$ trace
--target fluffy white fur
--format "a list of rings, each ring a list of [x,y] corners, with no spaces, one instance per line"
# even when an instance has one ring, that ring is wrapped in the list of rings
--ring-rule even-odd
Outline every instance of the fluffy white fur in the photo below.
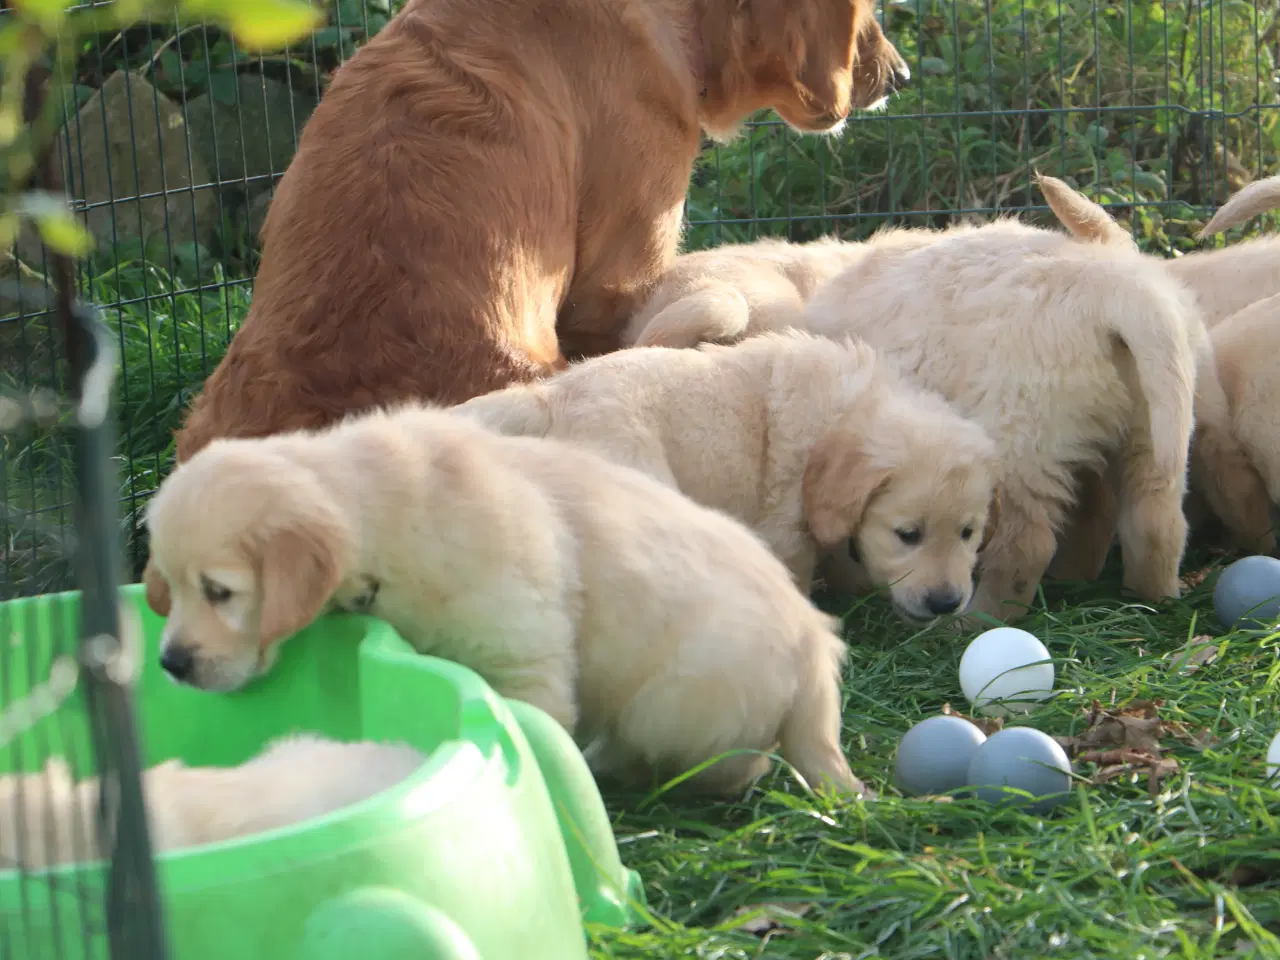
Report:
[[[801,590],[808,591],[820,549],[843,555],[851,537],[874,586],[886,586],[897,609],[907,617],[924,620],[962,608],[972,594],[972,574],[985,529],[994,522],[995,448],[980,426],[961,416],[939,396],[909,384],[877,360],[869,346],[791,332],[753,336],[733,346],[706,345],[696,350],[649,348],[626,350],[578,364],[546,381],[509,388],[473,399],[450,410],[509,435],[552,437],[596,450],[612,461],[644,471],[704,505],[726,512],[752,527],[788,567]]]
[[[148,586],[153,608],[168,612],[162,647],[183,652],[185,681],[209,689],[235,689],[269,667],[278,644],[334,603],[368,610],[392,624],[417,650],[454,660],[476,670],[503,696],[526,701],[546,711],[588,747],[597,772],[636,782],[679,774],[730,749],[779,750],[811,784],[861,792],[841,750],[839,673],[845,650],[834,621],[797,592],[784,566],[742,524],[693,502],[648,476],[557,441],[504,437],[446,411],[412,407],[356,417],[325,431],[215,442],[171,473],[147,507],[154,572]],[[693,785],[717,792],[736,793],[769,766],[765,756],[740,754],[722,759],[693,779]]]
[[[1196,294],[1200,302],[1205,323],[1211,329],[1256,301],[1280,294],[1280,236],[1266,236],[1224,248],[1195,251],[1166,262],[1170,274],[1189,286]],[[1280,176],[1272,176],[1246,185],[1224,203],[1199,234],[1202,238],[1219,233],[1280,205]]]
[[[805,243],[795,243],[772,238],[745,244],[729,244],[680,256],[675,260],[643,307],[630,320],[623,338],[624,345],[690,347],[702,342],[729,343],[764,332],[782,330],[793,326],[800,310],[814,291],[823,283],[874,250],[909,250],[931,243],[944,232],[921,229],[885,229],[863,242],[847,242],[827,237]],[[965,231],[973,227],[957,226],[952,231]]]
[[[157,854],[218,843],[304,822],[351,806],[401,782],[421,767],[425,756],[404,744],[343,743],[309,735],[295,735],[277,740],[248,762],[234,767],[188,767],[174,759],[143,771],[143,785],[153,849]],[[95,819],[100,790],[97,776],[76,782],[62,758],[51,758],[41,772],[0,776],[0,871],[19,867],[29,871],[82,860],[99,860]]]
[[[1255,302],[1219,323],[1211,332],[1216,368],[1225,396],[1226,411],[1207,422],[1198,430],[1192,457],[1192,478],[1194,489],[1203,494],[1213,512],[1223,521],[1238,548],[1255,553],[1272,553],[1277,545],[1271,505],[1280,503],[1280,294]]]
[[[1280,490],[1280,446],[1275,439],[1276,412],[1280,394],[1280,374],[1274,352],[1280,341],[1275,322],[1280,296],[1256,302],[1223,320],[1220,316],[1210,331],[1212,351],[1200,353],[1195,404],[1196,424],[1191,446],[1189,514],[1201,518],[1206,507],[1222,520],[1238,548],[1266,552],[1274,549],[1270,504]],[[1092,579],[1101,570],[1115,533],[1118,509],[1116,464],[1109,465],[1103,473],[1090,468],[1078,471],[1079,493],[1050,568],[1051,575],[1073,579]],[[1053,178],[1042,178],[1042,189],[1052,209],[1073,237],[1136,250],[1131,238],[1104,209]],[[1280,249],[1257,241],[1243,246],[1254,249],[1238,258],[1188,255],[1201,265],[1216,263],[1222,276],[1195,273],[1197,298],[1204,308],[1218,312],[1258,288],[1240,271],[1243,263],[1257,263],[1268,249],[1274,259]],[[1222,230],[1265,209],[1280,198],[1280,177],[1251,184],[1231,199],[1208,224],[1201,235]],[[1150,258],[1168,268],[1169,261]]]
[[[949,236],[914,251],[872,254],[819,290],[810,301],[804,323],[813,332],[832,336],[859,335],[906,374],[947,397],[958,410],[985,426],[1001,453],[1001,521],[985,553],[972,610],[1007,619],[1019,615],[1031,601],[1055,549],[1055,536],[1074,497],[1073,471],[1102,465],[1113,455],[1119,467],[1120,539],[1125,557],[1125,584],[1147,600],[1178,595],[1178,570],[1187,532],[1182,510],[1197,364],[1210,354],[1192,294],[1167,276],[1160,264],[1118,244],[1082,243],[1060,234],[1006,221]]]

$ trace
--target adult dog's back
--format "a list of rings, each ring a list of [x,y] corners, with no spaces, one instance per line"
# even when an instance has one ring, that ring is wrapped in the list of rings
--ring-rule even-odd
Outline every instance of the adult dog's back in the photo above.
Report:
[[[514,381],[534,379],[563,364],[563,355],[602,353],[616,347],[624,319],[675,254],[685,194],[701,129],[726,132],[753,111],[772,105],[799,130],[830,130],[853,108],[878,100],[905,66],[876,24],[868,0],[576,0],[411,0],[404,10],[338,71],[302,135],[297,155],[279,185],[263,230],[264,250],[250,314],[196,402],[176,445],[181,462],[217,436],[257,436],[326,424],[354,411],[412,398],[454,403]]]

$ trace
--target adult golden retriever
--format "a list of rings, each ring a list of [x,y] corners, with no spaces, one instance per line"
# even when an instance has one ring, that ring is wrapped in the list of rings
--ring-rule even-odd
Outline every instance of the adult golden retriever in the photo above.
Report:
[[[852,109],[876,105],[909,71],[874,19],[872,0],[412,0],[339,70],[301,135],[298,152],[279,184],[263,229],[264,248],[250,312],[177,433],[177,459],[183,462],[216,436],[249,437],[328,424],[350,412],[416,397],[451,404],[515,381],[531,380],[563,365],[565,357],[614,350],[626,318],[676,253],[686,188],[703,131],[725,138],[752,112],[772,106],[797,131],[822,132],[838,128]]]

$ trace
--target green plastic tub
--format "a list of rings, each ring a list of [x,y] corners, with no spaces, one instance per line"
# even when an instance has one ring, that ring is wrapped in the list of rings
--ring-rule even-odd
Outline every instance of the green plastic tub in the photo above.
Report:
[[[147,608],[139,585],[123,588],[123,600],[141,614],[147,644],[135,697],[147,767],[175,756],[190,765],[229,765],[246,761],[274,737],[302,729],[344,740],[403,740],[429,756],[418,774],[358,805],[289,828],[156,857],[166,922],[174,960],[572,960],[587,957],[583,920],[620,927],[631,922],[644,897],[638,875],[622,866],[603,804],[581,754],[563,729],[538,709],[497,696],[478,676],[460,665],[416,654],[385,622],[355,615],[327,616],[284,645],[272,673],[237,694],[210,694],[173,684],[159,667],[156,653],[162,620]],[[22,960],[106,956],[105,933],[84,930],[86,912],[101,924],[105,867],[99,863],[71,865],[24,877],[0,868],[0,952]],[[46,678],[55,646],[63,652],[79,621],[77,592],[0,603],[0,627],[9,630],[1,702],[24,693],[22,677]],[[74,694],[55,714],[38,722],[0,753],[0,772],[38,769],[50,751],[61,753],[83,775],[91,755],[82,701]]]

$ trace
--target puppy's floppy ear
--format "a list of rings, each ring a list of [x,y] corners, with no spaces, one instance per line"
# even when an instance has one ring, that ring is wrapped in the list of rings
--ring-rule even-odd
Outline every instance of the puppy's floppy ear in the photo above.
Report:
[[[171,608],[171,595],[168,582],[156,569],[152,560],[149,557],[143,573],[143,581],[145,585],[145,598],[148,605],[156,614],[165,617],[169,615]]]
[[[999,521],[1001,501],[1001,496],[999,486],[993,488],[992,495],[989,505],[987,519],[984,527],[981,541],[978,548],[981,552],[988,546],[996,531]]]
[[[266,647],[300,630],[317,618],[345,576],[351,551],[349,531],[337,516],[293,516],[285,522],[274,525],[258,537],[256,549],[260,565],[263,594],[263,607],[260,625],[261,645]]]
[[[815,540],[823,547],[832,547],[849,539],[855,534],[872,499],[890,480],[891,472],[888,468],[876,465],[858,437],[846,430],[836,429],[830,431],[813,446],[804,473],[802,483],[802,502],[808,526]]]

